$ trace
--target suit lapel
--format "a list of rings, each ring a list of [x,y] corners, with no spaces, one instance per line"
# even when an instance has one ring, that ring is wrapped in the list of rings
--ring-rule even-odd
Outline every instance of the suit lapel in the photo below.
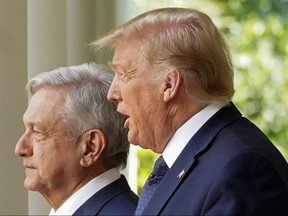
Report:
[[[185,178],[186,174],[191,172],[196,165],[195,161],[199,153],[208,148],[208,146],[213,144],[213,138],[218,134],[221,129],[232,122],[241,117],[241,113],[237,109],[231,101],[230,105],[225,107],[220,110],[205,123],[199,130],[190,140],[173,165],[162,180],[156,192],[152,197],[149,202],[142,215],[158,215],[164,207],[166,203],[174,192]]]
[[[97,215],[104,205],[110,200],[119,194],[130,190],[130,189],[125,177],[121,174],[121,178],[115,181],[103,188],[99,191],[97,192],[91,197],[80,207],[79,207],[73,215]]]
[[[188,156],[190,151],[190,155],[191,153],[191,149],[188,149],[188,153],[187,151],[183,151],[184,154],[181,153],[181,157],[183,156],[182,160],[188,160],[181,164],[181,162],[177,159],[176,161],[166,174],[164,178],[162,179],[161,183],[158,187],[158,188],[154,194],[151,198],[144,211],[143,210],[143,215],[158,215],[161,210],[171,195],[175,191],[177,187],[181,182],[187,172],[192,166],[194,162],[194,157]],[[156,192],[161,191],[161,194]]]

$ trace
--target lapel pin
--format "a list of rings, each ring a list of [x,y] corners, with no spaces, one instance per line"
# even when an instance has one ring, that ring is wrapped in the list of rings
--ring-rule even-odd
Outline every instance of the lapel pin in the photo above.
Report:
[[[178,179],[182,178],[182,177],[185,173],[185,169],[184,169],[178,174],[177,178],[180,178]]]

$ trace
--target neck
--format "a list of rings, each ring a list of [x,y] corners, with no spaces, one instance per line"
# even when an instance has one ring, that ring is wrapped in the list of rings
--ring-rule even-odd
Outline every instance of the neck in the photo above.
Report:
[[[71,196],[78,190],[90,181],[96,177],[107,171],[109,169],[106,167],[98,164],[97,168],[95,163],[95,166],[92,166],[88,168],[86,168],[85,173],[82,173],[81,177],[75,178],[75,176],[70,178],[69,179],[73,180],[69,183],[70,182],[63,182],[57,189],[46,191],[41,192],[39,191],[49,204],[55,211]]]
[[[166,122],[162,125],[166,126],[161,128],[162,132],[158,133],[164,135],[163,137],[159,136],[160,139],[157,140],[158,143],[154,146],[156,146],[159,148],[154,150],[157,153],[162,153],[164,150],[167,144],[176,131],[187,121],[196,114],[210,104],[204,103],[187,103],[180,105],[174,106],[168,110],[168,111],[166,115]]]

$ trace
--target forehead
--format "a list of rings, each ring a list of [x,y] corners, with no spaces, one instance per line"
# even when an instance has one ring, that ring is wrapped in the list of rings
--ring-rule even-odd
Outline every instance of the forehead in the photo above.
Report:
[[[125,68],[131,68],[135,67],[138,63],[142,54],[143,48],[143,42],[140,40],[135,40],[137,39],[130,41],[122,41],[118,42],[115,48],[115,52],[112,61],[110,65],[113,69],[117,70]]]
[[[47,122],[47,124],[56,122],[59,118],[57,114],[63,106],[65,101],[64,94],[64,90],[46,87],[39,90],[34,94],[32,96],[27,109],[24,114],[23,118],[25,122],[30,123],[34,123]]]

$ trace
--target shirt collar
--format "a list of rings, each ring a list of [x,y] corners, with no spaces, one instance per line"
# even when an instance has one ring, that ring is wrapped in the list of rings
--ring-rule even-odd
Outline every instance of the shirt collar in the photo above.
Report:
[[[228,104],[226,103],[211,103],[199,112],[193,116],[180,127],[174,134],[166,146],[162,154],[165,161],[169,168],[171,168],[173,164],[176,160],[189,141],[194,135],[204,124],[210,118],[219,110],[226,105]]]
[[[121,177],[120,173],[118,169],[117,168],[113,168],[96,177],[90,181],[78,190],[67,199],[56,211],[52,208],[49,214],[50,215],[71,215],[84,203],[92,196],[97,192],[109,184],[115,181]]]

